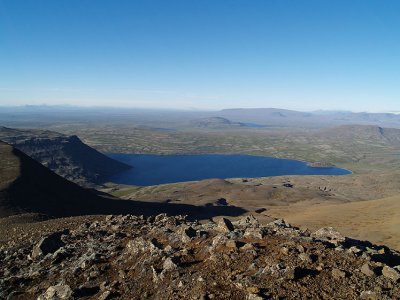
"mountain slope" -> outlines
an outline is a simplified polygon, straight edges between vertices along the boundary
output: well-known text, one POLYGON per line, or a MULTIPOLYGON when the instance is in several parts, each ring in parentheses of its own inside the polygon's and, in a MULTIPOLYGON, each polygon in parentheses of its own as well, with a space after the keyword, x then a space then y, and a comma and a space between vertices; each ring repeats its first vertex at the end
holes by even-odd
POLYGON ((302 112, 283 109, 269 108, 238 108, 236 109, 227 109, 216 112, 219 116, 239 122, 253 122, 273 126, 314 128, 343 125, 348 124, 353 124, 374 125, 378 126, 400 128, 400 115, 391 113, 369 113, 363 112, 359 113, 349 112, 322 111, 310 112, 302 112))
POLYGON ((49 168, 61 176, 82 185, 86 185, 101 182, 101 180, 112 174, 128 169, 130 166, 114 160, 83 143, 77 136, 66 136, 55 132, 36 130, 23 130, 0 127, 0 139, 12 145, 49 168))
POLYGON ((49 170, 45 167, 20 151, 5 143, 0 142, 0 154, 1 158, 0 171, 0 217, 21 213, 32 212, 61 216, 65 215, 84 214, 89 212, 93 212, 93 207, 97 207, 103 200, 92 192, 88 191, 73 183, 68 181, 49 170))

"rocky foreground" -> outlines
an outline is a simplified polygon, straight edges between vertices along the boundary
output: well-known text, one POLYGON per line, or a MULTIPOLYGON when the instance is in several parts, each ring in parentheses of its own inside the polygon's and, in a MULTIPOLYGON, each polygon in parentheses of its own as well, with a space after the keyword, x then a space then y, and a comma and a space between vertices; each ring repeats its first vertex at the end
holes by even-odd
POLYGON ((189 221, 183 216, 169 217, 164 214, 147 218, 132 215, 89 218, 81 218, 75 226, 43 235, 25 234, 22 239, 9 240, 0 247, 0 299, 250 299, 396 299, 400 298, 400 254, 386 247, 347 238, 330 228, 324 228, 312 233, 292 227, 281 220, 277 220, 263 227, 252 215, 233 222, 223 218, 215 222, 198 223, 189 221))

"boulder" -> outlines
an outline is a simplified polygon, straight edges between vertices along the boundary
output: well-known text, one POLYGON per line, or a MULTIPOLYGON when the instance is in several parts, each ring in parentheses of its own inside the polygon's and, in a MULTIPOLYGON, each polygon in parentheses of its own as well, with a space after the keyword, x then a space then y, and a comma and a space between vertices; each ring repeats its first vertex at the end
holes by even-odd
POLYGON ((312 263, 312 259, 311 259, 310 255, 307 254, 303 252, 304 253, 300 253, 298 257, 303 261, 307 263, 312 263))
POLYGON ((247 227, 244 233, 244 237, 248 237, 262 239, 265 235, 265 230, 262 228, 257 228, 249 227, 248 229, 247 227))
POLYGON ((175 258, 167 257, 169 258, 166 258, 163 264, 163 270, 167 271, 176 269, 177 267, 178 269, 178 260, 175 258))
POLYGON ((181 240, 183 243, 187 243, 191 241, 195 236, 196 238, 196 230, 194 229, 190 226, 182 226, 178 231, 178 232, 181 236, 180 235, 181 240))
POLYGON ((68 285, 58 284, 60 285, 51 286, 47 289, 45 293, 37 298, 37 300, 52 300, 71 299, 73 291, 72 290, 68 285))
POLYGON ((345 242, 345 237, 341 235, 338 231, 331 227, 324 227, 311 234, 311 237, 315 238, 318 240, 325 241, 337 246, 340 244, 345 242))
POLYGON ((365 291, 361 292, 360 297, 360 299, 365 300, 376 300, 381 298, 375 293, 377 292, 371 291, 367 290, 369 291, 365 291))
POLYGON ((257 218, 256 218, 252 215, 248 215, 235 222, 238 226, 249 227, 249 226, 253 227, 257 227, 259 226, 259 222, 257 218))
POLYGON ((268 222, 268 226, 275 227, 281 227, 286 228, 291 227, 282 219, 277 219, 273 221, 269 223, 268 222))
POLYGON ((375 274, 372 267, 369 263, 364 263, 366 264, 363 264, 360 270, 363 274, 367 276, 371 276, 375 275, 375 274))
POLYGON ((343 271, 339 269, 335 268, 333 268, 332 271, 332 277, 336 279, 344 278, 346 277, 346 273, 343 271))
POLYGON ((145 252, 149 247, 149 243, 141 237, 128 241, 128 242, 126 245, 126 251, 131 254, 134 255, 135 255, 141 252, 145 252))
POLYGON ((35 259, 39 257, 44 256, 50 253, 53 253, 65 245, 65 243, 61 240, 61 236, 67 232, 64 231, 58 231, 60 232, 55 232, 41 239, 33 248, 31 258, 35 259))
POLYGON ((234 230, 234 227, 230 220, 229 220, 225 218, 222 218, 218 220, 217 224, 217 228, 219 231, 226 232, 230 232, 234 230))
POLYGON ((400 273, 395 269, 388 266, 384 266, 382 270, 382 275, 396 282, 400 279, 400 273))
POLYGON ((236 250, 237 248, 238 250, 238 245, 237 241, 233 240, 228 240, 226 243, 226 247, 232 249, 236 250))

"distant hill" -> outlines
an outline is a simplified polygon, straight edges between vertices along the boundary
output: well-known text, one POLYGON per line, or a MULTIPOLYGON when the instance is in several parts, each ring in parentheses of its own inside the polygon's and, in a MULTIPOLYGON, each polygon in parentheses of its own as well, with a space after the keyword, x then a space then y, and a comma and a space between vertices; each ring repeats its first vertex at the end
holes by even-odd
POLYGON ((255 123, 271 125, 276 125, 280 126, 285 125, 300 121, 303 123, 308 122, 308 118, 312 116, 312 114, 307 112, 301 112, 289 110, 272 108, 239 108, 235 109, 225 109, 216 113, 222 117, 227 118, 238 122, 247 123, 255 123))
POLYGON ((76 183, 83 185, 89 185, 101 182, 101 180, 112 174, 128 169, 130 166, 112 159, 83 143, 77 136, 67 136, 56 132, 39 130, 24 130, 0 127, 0 139, 12 145, 47 167, 61 176, 76 183))
POLYGON ((219 112, 225 115, 238 115, 251 117, 255 118, 256 117, 264 118, 266 116, 274 117, 278 118, 297 117, 309 117, 313 114, 309 112, 302 112, 291 110, 282 109, 274 108, 237 108, 235 109, 224 109, 219 112))
POLYGON ((208 118, 204 118, 196 119, 191 121, 191 125, 195 127, 202 128, 206 128, 217 129, 221 128, 222 129, 231 128, 246 127, 246 124, 238 122, 233 122, 228 119, 221 117, 206 117, 208 118))
POLYGON ((317 135, 317 136, 344 141, 348 140, 354 141, 355 139, 373 142, 383 143, 394 146, 400 146, 400 129, 392 128, 383 128, 378 126, 368 125, 344 125, 336 127, 321 130, 317 135))

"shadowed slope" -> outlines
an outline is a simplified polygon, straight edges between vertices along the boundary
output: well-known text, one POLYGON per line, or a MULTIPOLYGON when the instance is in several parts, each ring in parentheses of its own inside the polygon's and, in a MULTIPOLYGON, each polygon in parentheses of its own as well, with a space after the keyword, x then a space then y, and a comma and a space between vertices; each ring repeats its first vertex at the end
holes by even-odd
POLYGON ((59 176, 18 150, 4 143, 0 143, 0 152, 2 160, 0 170, 0 216, 5 216, 18 213, 27 212, 38 212, 53 215, 60 215, 83 214, 92 211, 96 206, 99 197, 73 183, 66 180, 59 176))

